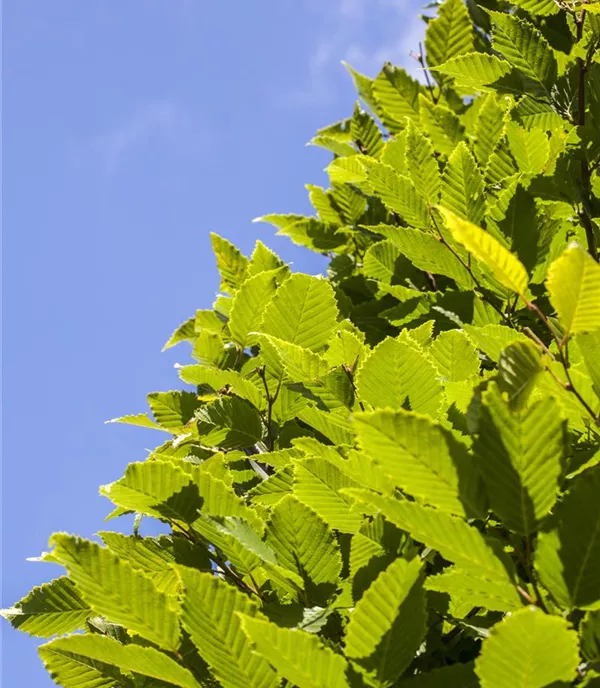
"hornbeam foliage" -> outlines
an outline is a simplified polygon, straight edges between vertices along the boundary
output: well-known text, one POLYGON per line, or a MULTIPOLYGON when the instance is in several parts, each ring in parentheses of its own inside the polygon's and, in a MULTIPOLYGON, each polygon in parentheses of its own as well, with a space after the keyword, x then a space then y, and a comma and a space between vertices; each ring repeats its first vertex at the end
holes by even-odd
POLYGON ((43 560, 64 566, 64 575, 36 589, 2 613, 13 627, 45 641, 39 655, 54 681, 65 688, 278 688, 464 688, 532 688, 600 685, 600 214, 600 2, 580 0, 445 0, 427 9, 421 81, 387 62, 373 79, 348 67, 359 98, 349 117, 320 130, 311 143, 331 152, 330 188, 307 185, 315 215, 272 214, 259 218, 293 241, 330 259, 325 277, 297 274, 260 241, 250 257, 220 236, 211 236, 222 289, 211 310, 199 310, 174 331, 164 348, 188 341, 192 358, 177 369, 185 388, 149 393, 149 413, 134 413, 114 420, 164 432, 162 443, 146 457, 134 457, 122 476, 109 476, 100 493, 113 503, 110 519, 134 515, 133 533, 100 532, 101 544, 63 533, 54 534, 43 560), (159 537, 140 537, 140 518, 160 520, 171 532, 159 537))

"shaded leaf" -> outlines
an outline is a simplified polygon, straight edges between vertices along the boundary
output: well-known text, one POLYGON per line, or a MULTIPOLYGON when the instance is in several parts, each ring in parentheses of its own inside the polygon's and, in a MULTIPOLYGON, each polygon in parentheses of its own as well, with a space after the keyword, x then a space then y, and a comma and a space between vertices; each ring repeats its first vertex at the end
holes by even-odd
POLYGON ((564 608, 600 609, 600 580, 597 574, 600 563, 600 501, 597 497, 600 486, 600 470, 592 468, 573 482, 563 500, 556 508, 556 523, 549 529, 540 533, 536 550, 536 568, 543 584, 551 594, 564 608))

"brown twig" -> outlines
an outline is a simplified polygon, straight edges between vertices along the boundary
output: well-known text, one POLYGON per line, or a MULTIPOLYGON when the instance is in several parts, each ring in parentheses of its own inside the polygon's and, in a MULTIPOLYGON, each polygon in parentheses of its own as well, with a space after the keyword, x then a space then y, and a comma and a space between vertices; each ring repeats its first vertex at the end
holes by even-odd
POLYGON ((525 561, 526 567, 536 598, 536 605, 545 612, 548 613, 548 611, 536 581, 532 555, 532 535, 527 535, 525 538, 525 561))
POLYGON ((420 41, 419 46, 419 54, 415 56, 417 60, 421 66, 423 68, 427 86, 430 92, 433 103, 437 104, 440 97, 435 95, 433 86, 431 82, 428 69, 425 61, 422 43, 420 41))
POLYGON ((274 445, 274 439, 272 433, 272 409, 280 389, 280 384, 278 387, 275 396, 271 397, 267 381, 266 379, 265 366, 262 366, 256 369, 256 370, 263 383, 267 400, 267 418, 266 422, 267 428, 267 446, 269 451, 273 451, 274 445))
POLYGON ((359 399, 357 390, 355 384, 353 371, 350 366, 346 364, 342 364, 342 369, 347 376, 350 382, 352 388, 354 392, 355 397, 358 402, 360 408, 364 413, 365 409, 363 402, 359 399))

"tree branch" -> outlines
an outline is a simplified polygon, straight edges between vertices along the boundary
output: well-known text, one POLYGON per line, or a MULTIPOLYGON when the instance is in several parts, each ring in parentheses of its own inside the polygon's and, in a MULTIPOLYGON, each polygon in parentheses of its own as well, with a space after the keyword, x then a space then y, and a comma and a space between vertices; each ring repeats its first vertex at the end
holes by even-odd
MULTIPOLYGON (((579 212, 579 217, 585 231, 589 255, 598 262, 598 250, 594 225, 590 213, 590 205, 591 173, 589 164, 585 156, 581 161, 582 199, 582 206, 579 212)), ((579 57, 577 61, 578 69, 578 117, 577 122, 578 126, 585 126, 586 92, 586 79, 589 63, 588 58, 579 57)), ((576 18, 576 36, 578 44, 582 39, 586 12, 584 8, 576 18)))

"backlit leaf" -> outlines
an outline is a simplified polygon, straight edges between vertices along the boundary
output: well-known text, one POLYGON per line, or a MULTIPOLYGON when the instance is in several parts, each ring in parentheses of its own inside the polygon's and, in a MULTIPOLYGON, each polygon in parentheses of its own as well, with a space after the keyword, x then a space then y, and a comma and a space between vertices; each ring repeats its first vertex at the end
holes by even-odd
POLYGON ((576 244, 571 244, 550 267, 546 284, 552 304, 556 311, 566 335, 587 332, 593 332, 600 329, 600 265, 593 260, 585 250, 576 244))

